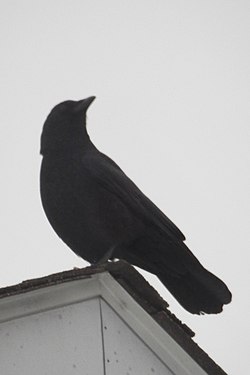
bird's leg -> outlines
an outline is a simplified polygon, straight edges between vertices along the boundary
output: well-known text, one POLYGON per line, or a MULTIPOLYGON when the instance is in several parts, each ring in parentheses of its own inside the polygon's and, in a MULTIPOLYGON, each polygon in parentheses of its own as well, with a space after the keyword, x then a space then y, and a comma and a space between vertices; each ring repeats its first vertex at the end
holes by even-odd
POLYGON ((95 266, 96 266, 106 263, 110 258, 113 254, 115 249, 116 249, 117 246, 115 245, 108 249, 108 250, 98 261, 93 264, 95 266))
POLYGON ((124 239, 121 240, 109 248, 100 259, 93 263, 93 266, 100 265, 106 263, 109 259, 113 260, 114 258, 123 259, 122 254, 122 250, 127 247, 130 242, 131 244, 131 238, 125 240, 124 242, 124 239))

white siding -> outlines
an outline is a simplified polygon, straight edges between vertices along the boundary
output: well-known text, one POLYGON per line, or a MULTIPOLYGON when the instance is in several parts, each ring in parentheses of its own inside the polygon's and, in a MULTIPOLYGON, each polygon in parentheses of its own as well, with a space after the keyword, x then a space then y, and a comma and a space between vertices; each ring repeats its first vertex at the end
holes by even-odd
POLYGON ((35 314, 0 324, 0 374, 7 375, 72 375, 103 374, 103 355, 99 298, 96 299, 35 314))
POLYGON ((105 353, 106 375, 115 375, 119 374, 130 375, 140 374, 147 375, 166 375, 173 374, 143 342, 104 301, 101 301, 103 323, 104 341, 105 353))

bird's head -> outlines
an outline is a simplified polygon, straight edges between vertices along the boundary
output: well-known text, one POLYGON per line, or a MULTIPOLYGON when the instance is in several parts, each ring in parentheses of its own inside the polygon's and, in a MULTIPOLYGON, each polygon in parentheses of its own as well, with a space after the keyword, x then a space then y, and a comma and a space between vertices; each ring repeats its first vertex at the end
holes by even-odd
POLYGON ((86 112, 90 105, 94 100, 96 96, 92 96, 79 101, 68 100, 60 103, 53 108, 49 114, 44 124, 41 139, 41 154, 44 155, 53 152, 63 152, 72 150, 82 144, 84 138, 88 137, 86 130, 86 112))

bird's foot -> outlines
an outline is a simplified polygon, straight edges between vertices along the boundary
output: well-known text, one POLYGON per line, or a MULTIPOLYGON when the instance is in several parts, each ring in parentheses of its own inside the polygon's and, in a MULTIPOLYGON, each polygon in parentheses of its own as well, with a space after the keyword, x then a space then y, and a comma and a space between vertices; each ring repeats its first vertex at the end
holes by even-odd
POLYGON ((98 261, 93 264, 93 266, 101 266, 99 265, 106 263, 111 257, 112 259, 113 252, 114 254, 115 246, 114 246, 110 248, 98 261))

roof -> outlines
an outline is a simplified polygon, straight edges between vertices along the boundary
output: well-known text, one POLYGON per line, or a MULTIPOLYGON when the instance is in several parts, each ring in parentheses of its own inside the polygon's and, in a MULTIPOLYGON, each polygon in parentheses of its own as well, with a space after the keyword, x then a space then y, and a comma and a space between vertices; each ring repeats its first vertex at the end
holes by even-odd
POLYGON ((76 280, 89 278, 94 275, 107 272, 117 281, 142 308, 159 324, 200 366, 204 370, 210 375, 225 375, 226 373, 196 344, 192 338, 195 334, 188 326, 180 321, 168 308, 168 304, 148 282, 143 277, 137 270, 125 261, 119 261, 117 262, 109 262, 102 265, 88 267, 80 269, 75 269, 54 274, 44 277, 25 281, 19 284, 0 289, 0 299, 32 291, 38 289, 43 288, 76 280))

